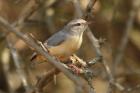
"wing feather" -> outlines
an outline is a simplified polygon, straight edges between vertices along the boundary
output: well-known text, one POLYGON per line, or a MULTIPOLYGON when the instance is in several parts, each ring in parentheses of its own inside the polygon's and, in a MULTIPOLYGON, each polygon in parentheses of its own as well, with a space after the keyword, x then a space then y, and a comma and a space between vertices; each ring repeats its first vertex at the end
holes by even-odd
POLYGON ((48 44, 46 45, 50 46, 56 46, 61 44, 65 41, 63 40, 66 40, 66 33, 65 33, 61 31, 57 33, 52 36, 46 41, 45 40, 44 45, 48 44))

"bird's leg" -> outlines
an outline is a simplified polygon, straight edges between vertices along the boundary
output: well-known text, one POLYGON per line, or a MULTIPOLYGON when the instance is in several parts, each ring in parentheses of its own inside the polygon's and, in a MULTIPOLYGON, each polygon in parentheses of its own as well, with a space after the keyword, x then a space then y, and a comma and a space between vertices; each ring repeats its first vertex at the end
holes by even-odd
POLYGON ((82 73, 83 73, 83 69, 86 65, 86 61, 84 64, 84 61, 79 58, 75 55, 73 53, 73 55, 69 57, 69 58, 65 64, 68 66, 69 70, 71 70, 74 74, 79 75, 82 73))
POLYGON ((66 63, 68 64, 61 63, 65 68, 73 72, 74 74, 78 75, 82 73, 82 69, 81 69, 77 67, 73 64, 71 63, 66 63))

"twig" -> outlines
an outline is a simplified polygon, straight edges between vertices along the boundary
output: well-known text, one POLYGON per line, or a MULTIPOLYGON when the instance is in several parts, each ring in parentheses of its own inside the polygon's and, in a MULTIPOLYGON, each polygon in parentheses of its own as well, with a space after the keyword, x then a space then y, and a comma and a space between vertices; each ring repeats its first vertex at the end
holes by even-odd
POLYGON ((37 0, 32 0, 28 1, 28 3, 23 10, 20 15, 18 21, 17 21, 12 25, 17 26, 21 26, 21 24, 23 24, 25 20, 31 16, 39 7, 42 3, 41 3, 37 0))
POLYGON ((21 61, 18 53, 14 47, 13 48, 12 41, 9 40, 11 40, 9 36, 8 38, 9 35, 8 34, 6 41, 7 39, 7 43, 11 53, 12 57, 14 61, 15 66, 17 70, 16 70, 21 80, 26 91, 26 92, 29 91, 30 87, 31 88, 27 79, 27 75, 26 75, 24 70, 21 66, 21 61))
POLYGON ((132 88, 128 88, 124 90, 131 93, 133 90, 137 89, 140 89, 140 84, 139 84, 134 87, 132 88))
POLYGON ((61 65, 59 60, 57 60, 53 57, 51 56, 35 42, 34 41, 31 36, 23 33, 24 32, 19 31, 19 29, 15 28, 9 24, 6 20, 1 17, 0 18, 0 24, 6 28, 8 29, 6 31, 14 33, 16 35, 21 39, 27 44, 31 47, 33 47, 38 53, 42 55, 47 59, 48 59, 48 61, 52 64, 58 69, 61 71, 68 77, 76 84, 77 84, 77 86, 81 88, 81 86, 83 86, 79 80, 78 81, 78 77, 75 76, 71 73, 65 68, 61 65))
POLYGON ((93 7, 95 4, 97 0, 90 0, 86 9, 85 13, 83 14, 85 14, 84 17, 86 20, 90 17, 91 17, 93 11, 93 7))
POLYGON ((75 54, 73 54, 70 58, 70 59, 73 63, 74 65, 78 65, 82 67, 86 67, 88 62, 86 62, 81 59, 75 54))
POLYGON ((129 16, 129 17, 126 23, 126 27, 124 33, 125 31, 124 36, 123 34, 121 41, 120 39, 120 44, 119 45, 117 54, 115 55, 114 62, 114 68, 113 66, 114 70, 115 70, 115 69, 118 65, 118 63, 119 65, 123 57, 125 49, 126 49, 127 45, 129 39, 128 38, 131 31, 132 31, 134 19, 137 12, 140 7, 138 5, 134 5, 135 1, 133 1, 132 8, 130 11, 129 16))
MULTIPOLYGON (((28 2, 28 3, 24 8, 20 15, 19 16, 18 20, 16 22, 12 23, 12 26, 17 27, 19 29, 21 29, 23 26, 23 24, 25 21, 26 20, 35 12, 36 12, 36 10, 40 8, 39 5, 40 7, 43 3, 39 0, 31 0, 29 1, 28 2)), ((7 32, 7 36, 8 34, 10 32, 7 32)), ((19 1, 20 1, 21 0, 19 0, 19 1)))
MULTIPOLYGON (((19 16, 18 21, 17 21, 14 23, 12 24, 15 26, 22 26, 23 23, 30 17, 38 10, 44 5, 42 4, 46 4, 44 2, 47 0, 31 0, 29 1, 28 2, 26 6, 25 6, 23 10, 19 16)), ((47 8, 51 6, 51 5, 48 6, 44 8, 47 8)), ((39 21, 39 23, 40 23, 40 22, 39 21)))
POLYGON ((47 72, 38 80, 36 84, 35 89, 32 93, 35 93, 36 91, 40 91, 39 92, 43 90, 44 86, 48 84, 49 82, 53 80, 53 75, 58 74, 60 71, 54 68, 54 69, 51 70, 47 72))

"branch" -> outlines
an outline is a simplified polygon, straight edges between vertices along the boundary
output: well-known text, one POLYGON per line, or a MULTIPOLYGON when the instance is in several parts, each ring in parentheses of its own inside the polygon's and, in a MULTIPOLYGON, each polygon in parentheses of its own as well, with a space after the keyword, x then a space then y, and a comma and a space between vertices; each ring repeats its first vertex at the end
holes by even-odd
MULTIPOLYGON (((119 90, 123 90, 125 88, 118 83, 114 81, 114 78, 108 65, 107 62, 103 57, 102 53, 100 49, 100 44, 99 40, 95 37, 90 28, 88 28, 88 32, 87 30, 86 34, 90 40, 92 44, 92 45, 94 48, 95 49, 97 58, 100 58, 101 62, 102 61, 104 69, 105 68, 107 75, 108 76, 110 85, 112 85, 116 86, 119 90)), ((96 1, 97 0, 90 0, 85 13, 83 13, 88 15, 84 15, 83 18, 87 19, 91 14, 93 7, 96 1)), ((83 14, 81 9, 79 8, 78 8, 80 12, 81 10, 81 14, 83 14)), ((75 5, 76 6, 80 6, 78 5, 76 5, 76 4, 79 4, 77 3, 75 3, 75 5)), ((81 16, 80 13, 79 16, 81 16)), ((78 2, 78 0, 76 1, 78 2)), ((76 7, 74 7, 76 8, 78 7, 76 7)))
POLYGON ((24 8, 19 17, 18 21, 17 21, 12 25, 17 26, 21 26, 21 24, 23 24, 25 20, 27 20, 35 11, 36 13, 36 10, 40 8, 38 7, 42 5, 42 2, 40 2, 37 0, 29 0, 27 4, 24 8))
POLYGON ((50 82, 53 80, 53 76, 59 73, 60 71, 54 68, 55 69, 52 69, 44 74, 37 82, 35 88, 32 93, 42 92, 42 91, 44 87, 45 86, 50 82))
POLYGON ((17 70, 16 70, 21 80, 26 91, 26 92, 29 91, 30 87, 31 88, 28 81, 27 80, 27 75, 26 75, 24 70, 21 66, 21 61, 18 53, 14 47, 13 46, 11 42, 12 42, 10 37, 9 36, 8 34, 7 39, 7 43, 11 53, 12 57, 14 61, 15 66, 17 70))

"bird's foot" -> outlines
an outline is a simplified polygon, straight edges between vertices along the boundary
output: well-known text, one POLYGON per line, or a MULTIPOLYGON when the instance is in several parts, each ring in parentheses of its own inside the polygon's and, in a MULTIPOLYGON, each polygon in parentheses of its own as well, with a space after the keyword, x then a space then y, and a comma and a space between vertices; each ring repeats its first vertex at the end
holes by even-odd
POLYGON ((81 69, 76 66, 73 64, 68 64, 68 66, 73 73, 77 75, 81 74, 81 69))

